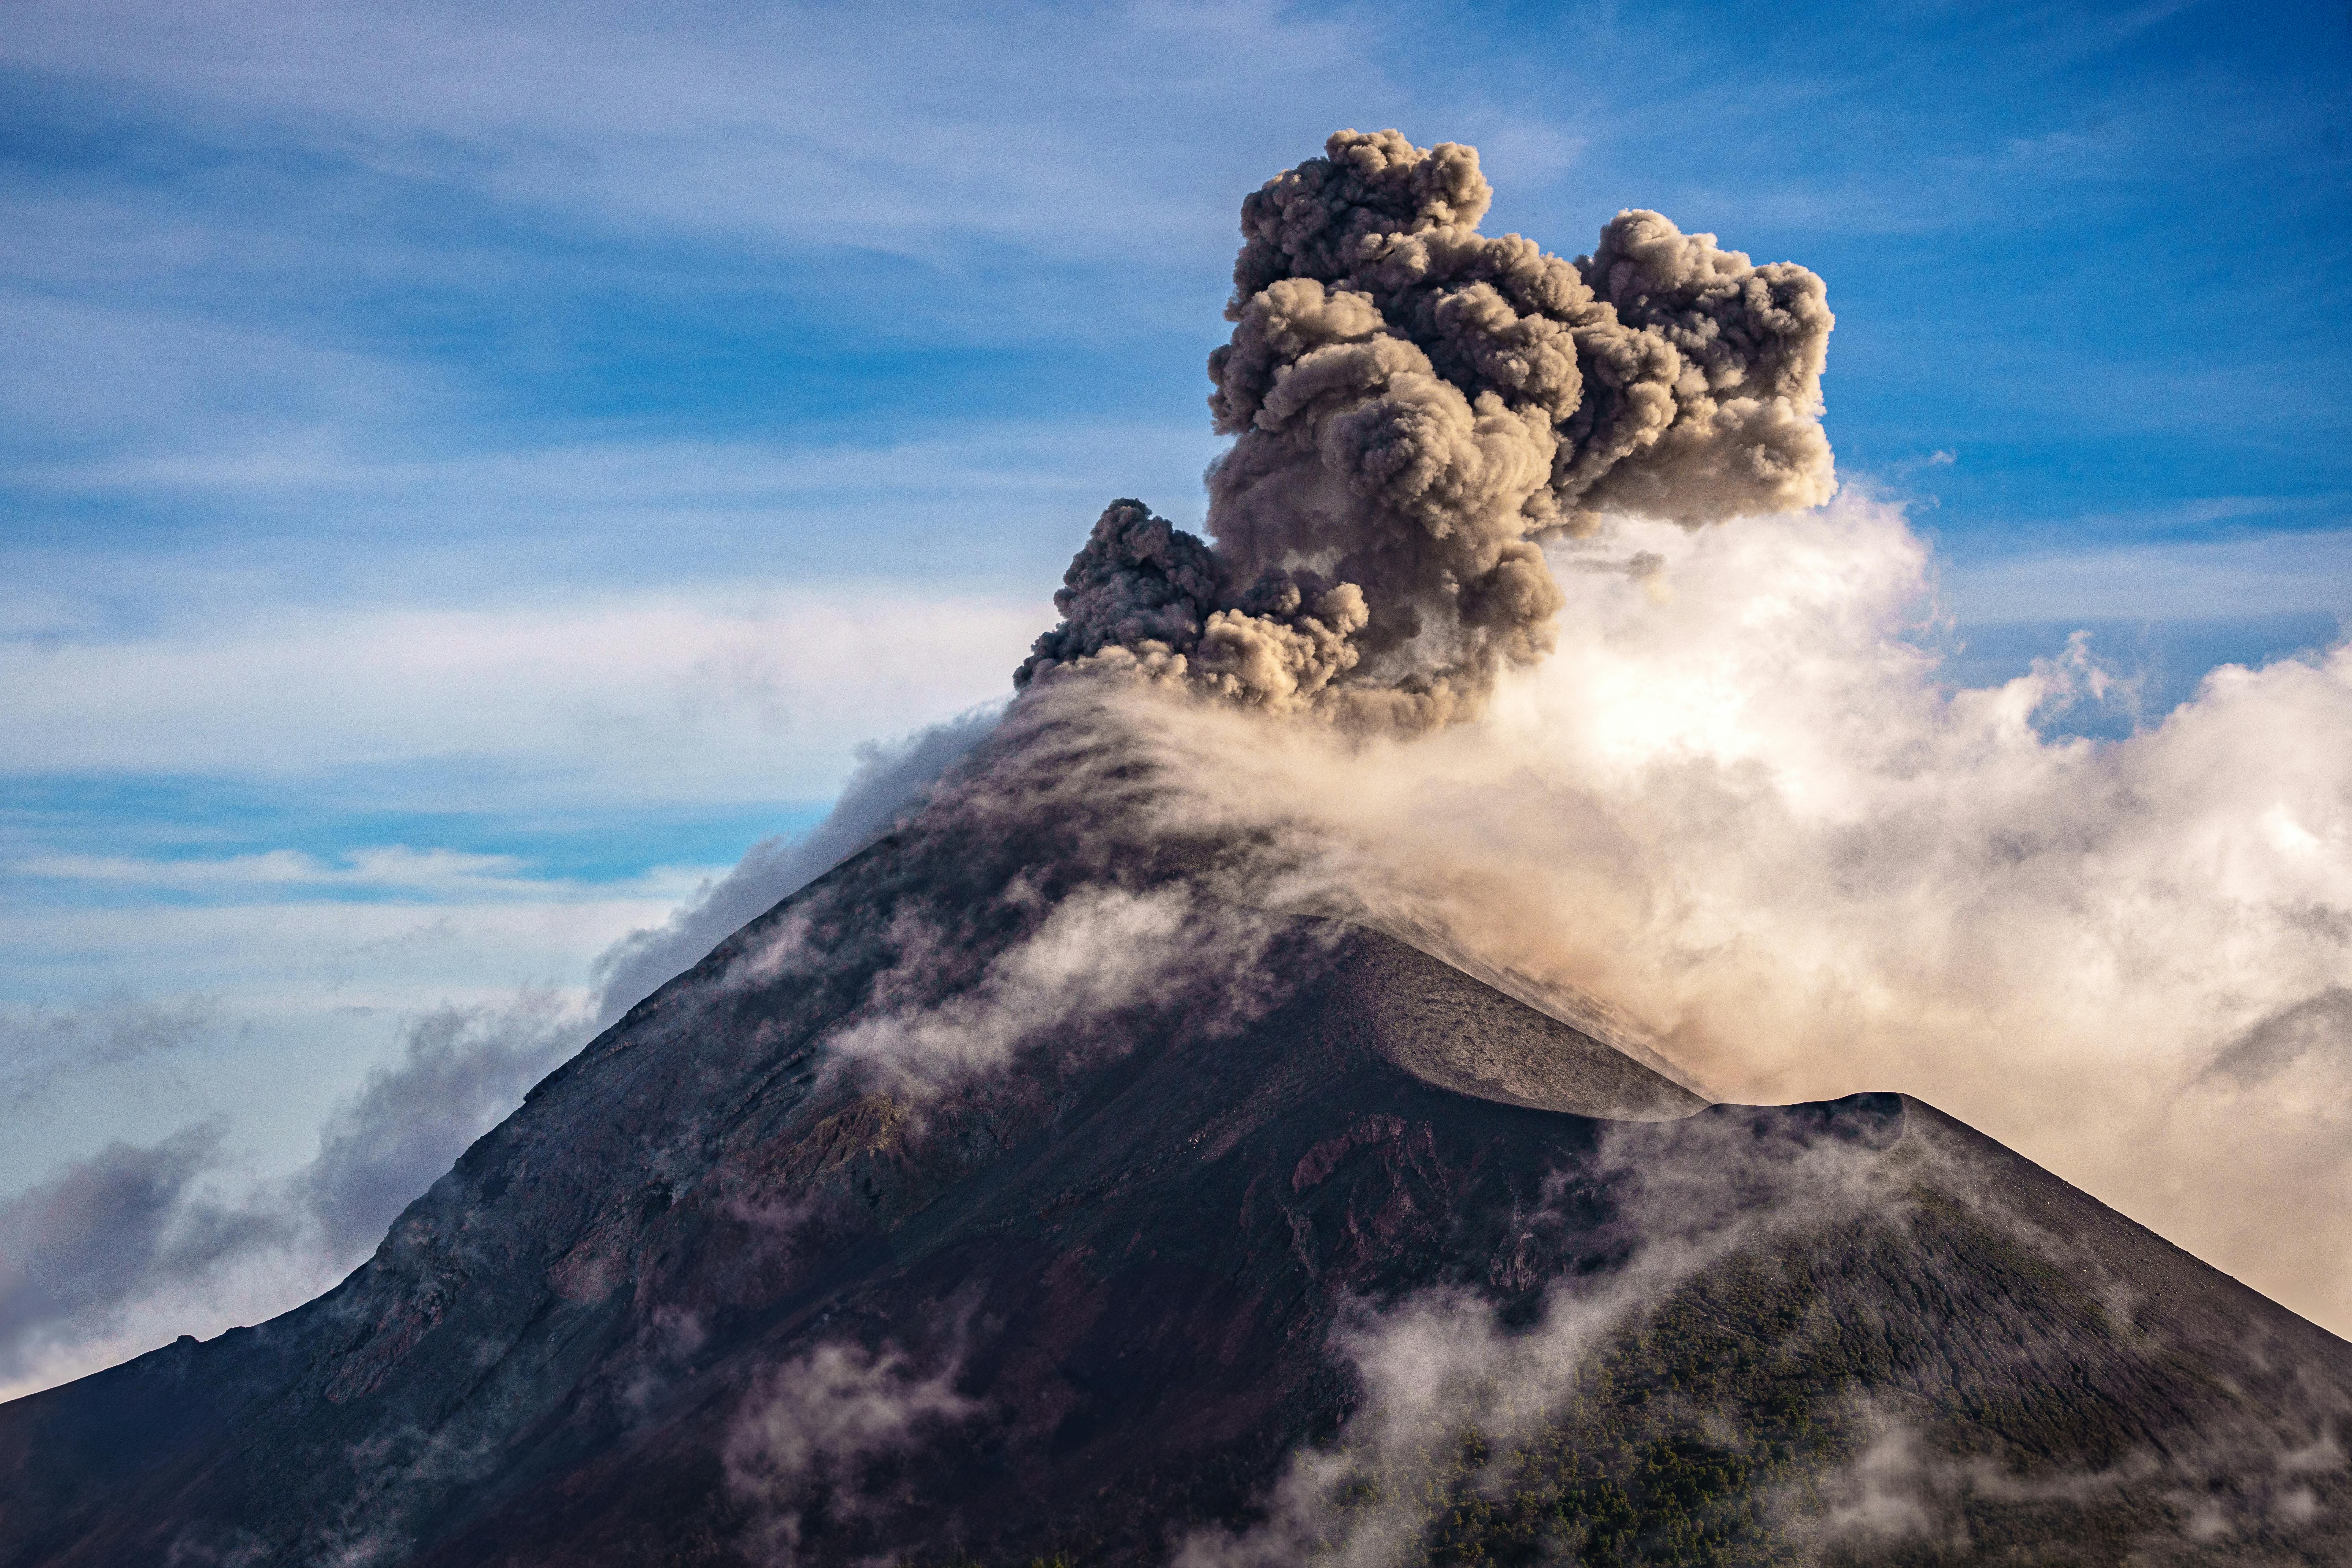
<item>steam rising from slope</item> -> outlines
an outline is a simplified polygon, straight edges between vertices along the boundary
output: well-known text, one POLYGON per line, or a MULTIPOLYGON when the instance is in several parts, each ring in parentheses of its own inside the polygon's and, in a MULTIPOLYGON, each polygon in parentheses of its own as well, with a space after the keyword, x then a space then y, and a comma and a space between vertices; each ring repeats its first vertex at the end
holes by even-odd
POLYGON ((1163 831, 1220 832, 1278 847, 1286 897, 1353 906, 1552 986, 1608 999, 1654 1048, 1722 1099, 1779 1103, 1879 1089, 1916 1093, 2012 1146, 2208 1260, 2340 1333, 2352 1321, 2352 644, 2254 669, 2225 666, 2163 721, 2123 742, 2044 739, 2036 721, 2111 688, 2081 648, 2000 688, 1951 690, 1912 636, 1933 616, 1929 550, 1894 509, 1848 498, 1824 509, 1696 532, 1629 520, 1554 549, 1566 603, 1556 658, 1505 679, 1483 720, 1410 741, 1360 741, 1099 682, 1093 695, 1179 788, 1160 804, 1163 831))
MULTIPOLYGON (((1631 1251, 1610 1267, 1552 1277, 1538 1304, 1509 1300, 1509 1285, 1427 1287, 1391 1303, 1347 1302, 1327 1343, 1353 1370, 1360 1395, 1329 1441, 1295 1451, 1250 1527, 1194 1533, 1174 1568, 1264 1568, 1310 1561, 1362 1568, 1464 1561, 1620 1562, 1632 1536, 1682 1544, 1680 1561, 1842 1563, 2004 1561, 2094 1540, 2128 1541, 2131 1563, 2333 1562, 2352 1484, 2340 1442, 2352 1390, 2250 1320, 2220 1329, 2236 1398, 2189 1426, 2112 1387, 2080 1405, 2039 1400, 2102 1341, 2116 1384, 2141 1354, 2195 1355, 2177 1334, 2198 1307, 2135 1292, 2146 1281, 2074 1205, 2053 1211, 2047 1178, 2012 1186, 2006 1161, 1925 1110, 1903 1110, 1894 1141, 1885 1108, 1846 1104, 1823 1120, 1755 1112, 1608 1130, 1599 1153, 1631 1251), (1860 1342, 1903 1347, 1852 1390, 1830 1370, 1860 1342), (1983 1330, 2003 1314, 1994 1354, 1963 1332, 1965 1372, 1926 1342, 1958 1322, 1983 1330), (1779 1425, 1788 1378, 1815 1400, 1801 1427, 1779 1425), (2036 1260, 2036 1284, 1984 1266, 1986 1241, 2000 1258, 2036 1260), (2071 1426, 2075 1440, 2054 1456, 2036 1445, 2071 1426), (1885 1292, 1885 1273, 1916 1269, 1906 1288, 1885 1292), (1969 1393, 1957 1402, 1939 1379, 1955 1372, 1969 1393)), ((1586 1178, 1560 1173, 1514 1215, 1521 1240, 1588 1224, 1566 1212, 1586 1178)))
POLYGON ((853 1342, 825 1342, 793 1362, 769 1368, 759 1376, 734 1424, 723 1454, 729 1484, 751 1512, 758 1561, 776 1568, 789 1568, 799 1560, 803 1517, 795 1504, 811 1500, 803 1494, 820 1490, 835 1518, 856 1511, 862 1500, 856 1487, 862 1465, 908 1447, 910 1434, 919 1427, 952 1423, 971 1416, 978 1406, 954 1393, 955 1363, 927 1376, 919 1374, 895 1349, 871 1353, 853 1342))
POLYGON ((1561 596, 1538 541, 1592 527, 1598 508, 1690 524, 1820 502, 1835 488, 1831 454, 1817 419, 1830 315, 1820 278, 1789 262, 1760 267, 1650 212, 1626 211, 1605 226, 1594 252, 1570 264, 1522 237, 1476 232, 1492 197, 1473 149, 1448 142, 1424 152, 1394 132, 1346 132, 1244 201, 1227 343, 1210 357, 1215 426, 1236 441, 1209 474, 1211 546, 1125 500, 1107 509, 1055 597, 1066 620, 1040 638, 1016 685, 1067 668, 1116 669, 1277 711, 1312 711, 1360 727, 1413 732, 1475 710, 1504 668, 1531 664, 1549 651, 1561 596))

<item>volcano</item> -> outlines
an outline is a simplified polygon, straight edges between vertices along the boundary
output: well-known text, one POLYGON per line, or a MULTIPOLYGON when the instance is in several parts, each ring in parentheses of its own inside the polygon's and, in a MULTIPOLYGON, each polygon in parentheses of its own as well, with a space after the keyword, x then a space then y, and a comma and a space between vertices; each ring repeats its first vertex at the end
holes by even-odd
POLYGON ((1181 831, 1152 811, 1152 782, 1082 724, 1015 721, 911 817, 740 931, 587 1045, 400 1217, 374 1256, 331 1293, 269 1322, 176 1345, 0 1408, 0 1563, 327 1564, 1540 1563, 2342 1563, 2352 1542, 2352 1349, 1927 1104, 1891 1092, 1779 1109, 1713 1105, 1570 1006, 1536 1006, 1369 922, 1274 900, 1282 845, 1181 831))

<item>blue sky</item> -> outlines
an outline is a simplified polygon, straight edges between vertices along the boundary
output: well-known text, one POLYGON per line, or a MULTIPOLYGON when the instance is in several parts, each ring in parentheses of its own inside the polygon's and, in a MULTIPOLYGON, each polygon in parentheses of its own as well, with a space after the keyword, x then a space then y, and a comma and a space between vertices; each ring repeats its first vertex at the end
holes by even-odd
POLYGON ((2175 701, 2206 668, 2329 640, 2352 604, 2352 391, 2336 367, 2352 182, 2352 19, 2342 5, 2092 5, 728 6, 17 3, 0 36, 0 996, 3 1049, 72 1049, 1 1107, 0 1193, 116 1137, 145 1141, 217 1110, 257 1172, 307 1159, 320 1121, 425 1008, 584 984, 589 958, 765 836, 813 821, 867 742, 998 698, 1084 528, 1112 495, 1198 519, 1207 386, 1242 194, 1348 125, 1477 144, 1499 196, 1489 222, 1573 256, 1628 205, 1823 274, 1834 310, 1828 423, 1847 483, 1905 500, 1942 553, 1955 680, 2001 679, 2077 628, 2175 701))

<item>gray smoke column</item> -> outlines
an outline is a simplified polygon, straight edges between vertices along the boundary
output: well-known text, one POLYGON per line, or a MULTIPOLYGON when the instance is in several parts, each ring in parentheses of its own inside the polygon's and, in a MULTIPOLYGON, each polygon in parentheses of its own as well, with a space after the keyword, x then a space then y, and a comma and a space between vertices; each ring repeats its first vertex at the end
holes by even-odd
POLYGON ((1520 237, 1477 232, 1492 196, 1473 148, 1448 142, 1423 151, 1396 132, 1345 132, 1244 199, 1228 342, 1209 358, 1214 426, 1235 443, 1209 472, 1208 543, 1125 500, 1106 510, 1055 597, 1065 621, 1038 640, 1015 685, 1080 668, 1183 685, 1275 712, 1309 711, 1358 727, 1414 731, 1475 709, 1504 665, 1533 663, 1549 650, 1561 596, 1537 543, 1547 532, 1588 531, 1601 510, 1697 524, 1821 503, 1836 487, 1819 389, 1832 319, 1820 278, 1791 262, 1759 266, 1649 211, 1622 211, 1603 228, 1593 254, 1569 263, 1520 237))

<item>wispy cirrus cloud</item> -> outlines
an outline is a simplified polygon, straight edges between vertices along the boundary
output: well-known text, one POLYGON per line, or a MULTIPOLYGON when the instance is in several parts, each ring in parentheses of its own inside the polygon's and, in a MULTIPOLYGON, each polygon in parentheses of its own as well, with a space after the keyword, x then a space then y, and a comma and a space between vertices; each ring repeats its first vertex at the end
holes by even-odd
POLYGON ((87 881, 173 891, 274 890, 383 890, 481 893, 543 889, 544 884, 520 876, 524 863, 517 857, 392 846, 352 850, 334 860, 287 848, 226 858, 169 859, 83 856, 35 857, 15 863, 17 875, 70 881, 87 881))
MULTIPOLYGON (((584 795, 604 802, 818 798, 840 778, 876 713, 915 721, 943 717, 998 695, 1047 610, 1024 599, 912 594, 877 584, 824 591, 725 586, 697 599, 671 593, 476 608, 256 606, 234 624, 168 626, 151 635, 0 648, 0 723, 11 734, 10 771, 21 775, 98 769, 278 775, 436 762, 442 782, 472 771, 474 804, 520 793, 542 810, 584 795)), ((236 874, 289 878, 300 868, 285 860, 253 862, 236 874)))
POLYGON ((1962 618, 1991 621, 2289 615, 2298 612, 2352 614, 2352 529, 2330 528, 2305 531, 2264 531, 2236 539, 2174 540, 2162 542, 2085 542, 2088 547, 2042 549, 1970 561, 1946 573, 1943 584, 1962 618))
POLYGON ((121 986, 89 1001, 68 1006, 0 1005, 0 1117, 19 1114, 43 1104, 63 1082, 80 1076, 126 1068, 139 1068, 204 1046, 219 1032, 223 1013, 217 998, 197 994, 158 1003, 121 986))
POLYGON ((1296 97, 1328 100, 1316 117, 1338 110, 1350 86, 1379 74, 1379 46, 1394 21, 1369 11, 1348 26, 1246 0, 1192 10, 1150 5, 1113 7, 1008 48, 998 19, 929 8, 886 17, 814 6, 722 7, 688 18, 620 3, 565 6, 562 26, 523 7, 198 6, 158 14, 144 6, 36 5, 19 17, 4 57, 15 66, 122 92, 165 93, 206 135, 296 141, 390 180, 464 187, 506 202, 600 211, 613 223, 718 234, 802 247, 813 241, 898 253, 955 250, 976 235, 1029 248, 1078 228, 1114 253, 1145 232, 1183 246, 1202 245, 1228 198, 1213 170, 1129 157, 1132 142, 1175 143, 1186 134, 1165 115, 1134 124, 1132 140, 1101 138, 1098 128, 1147 70, 1163 100, 1236 106, 1256 100, 1263 132, 1297 113, 1296 97), (959 133, 1014 101, 1028 103, 1019 153, 959 133))

